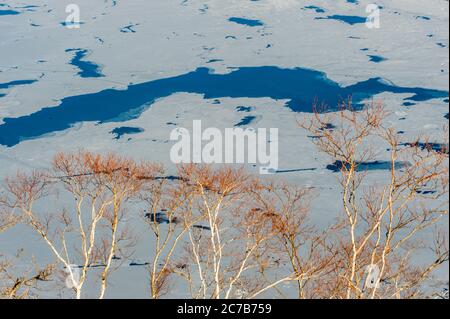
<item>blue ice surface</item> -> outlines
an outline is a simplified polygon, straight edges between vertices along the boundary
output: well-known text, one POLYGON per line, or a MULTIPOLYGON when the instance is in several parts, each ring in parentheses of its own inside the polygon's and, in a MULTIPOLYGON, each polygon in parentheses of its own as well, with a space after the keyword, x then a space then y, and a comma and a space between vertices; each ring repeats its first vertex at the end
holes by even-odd
POLYGON ((275 100, 288 100, 286 106, 296 112, 313 112, 313 105, 328 105, 327 111, 335 110, 351 96, 353 103, 352 107, 356 110, 364 107, 365 101, 383 92, 402 94, 410 94, 404 101, 426 101, 437 98, 448 98, 448 91, 437 90, 417 87, 399 87, 375 77, 347 86, 342 86, 328 78, 324 72, 302 68, 285 69, 272 66, 262 66, 260 67, 249 67, 233 68, 229 74, 213 74, 209 68, 199 68, 186 74, 130 85, 125 90, 107 89, 99 92, 66 97, 56 106, 45 107, 35 113, 15 118, 3 118, 4 123, 0 125, 0 144, 11 147, 25 140, 36 138, 46 134, 65 130, 77 123, 90 121, 99 123, 112 122, 122 122, 137 118, 158 99, 164 98, 176 93, 190 93, 203 95, 205 99, 236 98, 271 98, 275 100))
POLYGON ((101 72, 100 66, 90 61, 86 61, 85 58, 88 54, 88 50, 82 49, 67 49, 66 52, 75 52, 74 56, 71 61, 70 64, 77 67, 80 71, 77 73, 80 77, 85 78, 92 78, 105 77, 101 72))
POLYGON ((381 56, 375 55, 369 55, 370 61, 376 63, 380 63, 387 60, 387 59, 381 56))
POLYGON ((357 16, 345 15, 330 15, 332 16, 322 17, 317 17, 314 19, 321 20, 325 19, 328 20, 335 20, 339 21, 352 25, 366 23, 367 19, 366 17, 357 16))
POLYGON ((119 140, 123 135, 132 134, 136 134, 144 132, 144 129, 139 127, 129 127, 123 126, 125 127, 118 127, 113 129, 110 133, 116 135, 115 138, 115 139, 119 140))
POLYGON ((232 22, 242 25, 245 25, 251 27, 263 26, 265 24, 259 20, 249 19, 236 17, 232 17, 228 19, 231 23, 232 22))

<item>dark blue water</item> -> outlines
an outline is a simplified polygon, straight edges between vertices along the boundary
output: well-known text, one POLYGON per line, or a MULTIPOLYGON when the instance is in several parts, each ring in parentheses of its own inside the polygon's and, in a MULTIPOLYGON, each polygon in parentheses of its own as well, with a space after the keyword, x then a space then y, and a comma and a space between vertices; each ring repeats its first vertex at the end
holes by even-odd
MULTIPOLYGON (((356 171, 359 172, 371 171, 382 170, 391 170, 392 164, 390 161, 373 161, 371 162, 365 162, 357 163, 357 166, 356 171)), ((343 162, 339 161, 335 161, 334 163, 327 166, 326 168, 331 171, 336 173, 340 172, 344 165, 343 162)), ((398 162, 395 165, 397 170, 411 165, 406 162, 398 162)))
POLYGON ((221 59, 210 59, 212 60, 208 60, 206 63, 208 64, 213 63, 220 62, 224 61, 221 59))
POLYGON ((20 14, 20 12, 13 10, 0 10, 0 16, 12 15, 16 15, 20 14))
POLYGON ((236 17, 232 17, 228 19, 231 22, 238 23, 236 24, 244 25, 252 27, 262 26, 265 24, 258 20, 248 19, 236 17))
POLYGON ((367 19, 366 17, 357 16, 341 15, 330 15, 332 16, 322 17, 317 17, 314 19, 320 20, 324 19, 329 20, 335 20, 339 21, 352 25, 365 23, 367 19))
POLYGON ((125 33, 136 33, 136 30, 133 28, 139 25, 137 24, 131 24, 129 25, 128 25, 120 29, 120 32, 125 33))
POLYGON ((7 89, 15 86, 24 85, 32 84, 38 81, 36 80, 16 80, 18 81, 13 81, 4 83, 0 83, 0 89, 7 89))
POLYGON ((46 107, 32 114, 16 118, 5 118, 0 126, 0 145, 13 146, 24 140, 35 138, 50 133, 64 130, 79 122, 91 121, 98 122, 122 122, 137 118, 157 100, 180 92, 201 94, 207 99, 213 100, 227 97, 236 98, 271 98, 277 100, 288 100, 286 105, 294 111, 299 112, 312 112, 315 102, 328 105, 328 111, 336 110, 341 101, 347 99, 352 95, 354 108, 359 109, 363 107, 363 102, 380 93, 386 92, 406 94, 411 95, 404 100, 417 101, 425 101, 436 98, 448 98, 448 92, 444 91, 422 88, 399 87, 383 81, 379 78, 373 78, 345 87, 327 78, 325 73, 304 68, 284 69, 276 67, 267 66, 263 67, 246 67, 234 69, 230 74, 212 74, 208 68, 199 68, 192 72, 177 76, 128 86, 125 90, 106 89, 100 92, 73 96, 62 99, 59 106, 46 107))
POLYGON ((101 72, 101 67, 98 65, 90 61, 86 61, 85 58, 88 54, 88 50, 82 49, 67 49, 66 52, 75 52, 74 56, 71 61, 70 64, 79 68, 81 70, 76 74, 83 78, 92 78, 105 77, 101 72))
POLYGON ((320 7, 313 5, 308 5, 310 6, 306 6, 302 9, 306 9, 315 11, 317 13, 322 13, 326 12, 326 10, 320 7))
MULTIPOLYGON (((7 89, 15 86, 32 84, 33 83, 37 82, 37 80, 16 80, 18 81, 13 81, 4 83, 0 83, 0 90, 3 89, 7 89)), ((0 92, 0 98, 1 98, 7 95, 5 94, 0 92)))
POLYGON ((420 190, 416 191, 416 193, 424 195, 429 195, 437 193, 436 191, 430 190, 420 190))
POLYGON ((65 27, 74 26, 80 26, 84 24, 84 22, 61 22, 60 25, 65 27))
POLYGON ((327 123, 318 130, 323 131, 332 131, 337 128, 336 127, 334 124, 330 123, 327 123))
POLYGON ((277 170, 276 173, 278 174, 289 173, 304 172, 308 172, 315 171, 318 169, 316 168, 303 168, 301 169, 295 169, 277 170))
POLYGON ((370 55, 368 56, 370 60, 370 61, 376 63, 380 63, 387 60, 387 59, 381 56, 375 55, 370 55))
POLYGON ((146 212, 145 217, 150 219, 150 221, 159 224, 163 224, 178 223, 178 219, 176 217, 172 217, 172 219, 170 219, 167 215, 166 211, 162 211, 164 212, 157 212, 156 214, 152 213, 147 213, 146 212))
POLYGON ((425 151, 432 151, 444 154, 449 154, 449 145, 447 144, 439 143, 419 142, 416 142, 412 143, 404 143, 400 145, 404 146, 413 147, 417 147, 425 151))
POLYGON ((110 133, 115 135, 115 139, 119 140, 123 135, 134 134, 136 134, 141 133, 145 131, 143 128, 137 127, 116 127, 118 128, 114 128, 110 133))
POLYGON ((234 126, 237 127, 238 127, 250 125, 256 118, 255 116, 246 116, 246 117, 242 119, 239 123, 234 126))
POLYGON ((245 112, 247 113, 252 111, 253 109, 253 107, 241 106, 239 106, 235 109, 239 112, 245 112))

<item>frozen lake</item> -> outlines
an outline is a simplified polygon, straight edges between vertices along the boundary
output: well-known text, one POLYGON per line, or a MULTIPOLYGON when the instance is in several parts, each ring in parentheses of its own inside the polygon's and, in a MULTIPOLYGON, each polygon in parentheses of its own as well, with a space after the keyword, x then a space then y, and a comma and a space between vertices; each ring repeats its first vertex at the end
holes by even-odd
MULTIPOLYGON (((66 4, 58 0, 4 0, 0 6, 0 179, 17 171, 48 167, 55 152, 85 149, 96 152, 112 152, 163 163, 172 174, 176 167, 170 160, 170 133, 174 127, 192 127, 193 120, 201 120, 209 126, 222 129, 232 127, 279 128, 280 168, 276 177, 296 184, 314 187, 321 195, 313 204, 312 220, 318 225, 327 226, 334 218, 340 203, 335 173, 340 164, 318 152, 307 133, 299 128, 296 120, 310 117, 314 104, 325 104, 330 112, 351 95, 356 110, 372 99, 382 99, 390 114, 388 120, 400 132, 404 143, 410 143, 419 135, 425 134, 437 145, 443 144, 441 130, 448 122, 449 53, 448 48, 449 2, 444 0, 406 0, 376 1, 380 8, 380 29, 366 27, 366 6, 373 1, 328 0, 311 1, 305 0, 78 0, 81 21, 72 28, 66 22, 66 4)), ((113 275, 121 288, 111 288, 108 297, 145 297, 147 287, 141 283, 147 271, 142 266, 149 258, 145 245, 146 235, 142 235, 142 243, 128 263, 135 267, 123 267, 113 275)), ((19 227, 0 235, 0 252, 13 253, 23 247, 28 258, 37 251, 43 252, 37 258, 41 261, 52 260, 47 248, 27 228, 19 227)), ((383 147, 378 147, 376 161, 365 164, 376 180, 388 171, 389 152, 383 147)), ((448 281, 448 269, 437 274, 448 281)), ((131 222, 140 230, 141 219, 137 218, 131 222)), ((247 170, 257 174, 257 169, 249 164, 247 170)))

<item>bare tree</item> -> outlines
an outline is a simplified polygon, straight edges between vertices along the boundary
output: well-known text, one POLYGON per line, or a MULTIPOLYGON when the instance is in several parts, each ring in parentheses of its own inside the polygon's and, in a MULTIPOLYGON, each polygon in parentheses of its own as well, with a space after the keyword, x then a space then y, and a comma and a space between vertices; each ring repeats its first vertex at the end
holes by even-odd
POLYGON ((311 188, 296 187, 281 183, 267 185, 264 191, 255 193, 257 209, 270 218, 274 237, 271 241, 272 251, 278 252, 271 257, 275 258, 278 265, 287 264, 294 276, 297 285, 298 299, 313 298, 318 279, 326 274, 335 261, 336 253, 333 249, 333 244, 328 240, 332 232, 330 228, 319 230, 309 222, 310 202, 314 193, 311 188))
MULTIPOLYGON (((47 281, 49 280, 53 272, 53 265, 48 265, 41 269, 36 265, 25 273, 18 276, 17 266, 16 263, 6 256, 2 255, 0 251, 0 298, 17 299, 24 299, 35 295, 38 282, 47 281)), ((19 222, 19 217, 5 209, 4 205, 1 205, 4 199, 0 199, 0 234, 13 227, 19 222)), ((16 254, 17 260, 20 256, 20 251, 16 254)))
POLYGON ((104 298, 114 256, 131 242, 126 227, 119 227, 125 210, 123 205, 139 191, 142 184, 140 177, 143 171, 149 173, 148 167, 114 155, 100 156, 85 151, 74 154, 59 154, 55 157, 52 170, 46 172, 36 171, 30 174, 18 173, 15 178, 6 179, 8 197, 5 201, 6 206, 20 212, 22 221, 31 226, 40 236, 48 246, 60 264, 67 270, 70 283, 74 290, 77 298, 81 298, 82 289, 86 281, 89 269, 96 267, 102 267, 101 275, 100 298, 104 298), (72 207, 54 207, 61 193, 71 196, 74 204, 72 207), (48 205, 43 208, 39 207, 44 202, 48 205))
POLYGON ((199 219, 193 218, 189 218, 186 212, 190 210, 193 196, 186 184, 180 177, 167 177, 163 168, 160 165, 157 170, 158 175, 153 178, 145 178, 145 182, 142 188, 139 198, 144 204, 144 218, 154 236, 153 257, 149 266, 151 299, 157 299, 164 295, 168 292, 169 276, 175 272, 177 267, 184 268, 180 265, 174 268, 172 258, 178 246, 185 238, 188 231, 199 219))
POLYGON ((54 271, 53 265, 49 265, 42 269, 37 266, 23 274, 19 278, 13 271, 16 267, 9 261, 5 259, 0 260, 0 282, 3 284, 0 288, 0 298, 17 299, 24 299, 34 297, 39 282, 49 281, 54 271))
POLYGON ((183 268, 177 267, 177 273, 181 274, 189 282, 192 298, 250 298, 258 296, 284 282, 298 279, 295 272, 289 272, 281 277, 268 276, 269 270, 278 267, 276 255, 277 251, 271 243, 279 232, 275 225, 275 220, 269 211, 258 206, 258 197, 263 192, 270 192, 271 188, 263 183, 259 178, 246 174, 242 169, 236 170, 229 168, 214 169, 207 166, 188 165, 183 167, 180 173, 181 178, 188 187, 192 198, 188 209, 183 212, 183 219, 198 222, 187 230, 189 242, 186 246, 186 254, 182 262, 183 268))
POLYGON ((448 261, 448 243, 443 233, 438 232, 434 247, 426 246, 436 254, 429 262, 419 265, 412 260, 415 252, 424 247, 421 243, 427 229, 437 224, 442 217, 448 214, 448 153, 431 150, 416 143, 401 143, 395 128, 383 126, 387 114, 380 103, 373 103, 360 112, 352 112, 349 105, 345 105, 340 112, 322 114, 316 113, 310 122, 305 121, 299 124, 315 136, 314 142, 320 150, 332 158, 339 169, 339 181, 342 191, 343 216, 336 226, 337 258, 332 272, 325 278, 326 284, 322 286, 330 293, 329 298, 409 298, 425 296, 424 290, 430 275, 436 268, 448 261), (389 173, 385 175, 385 179, 367 187, 364 183, 370 178, 369 164, 377 155, 374 145, 389 149, 390 157, 388 161, 389 173))
MULTIPOLYGON (((315 113, 312 118, 299 124, 313 135, 316 146, 333 161, 341 192, 341 211, 337 221, 324 229, 319 229, 310 222, 310 206, 314 193, 312 189, 274 182, 247 174, 241 169, 193 165, 179 166, 177 176, 166 176, 163 166, 150 163, 140 163, 115 155, 101 155, 84 152, 56 155, 51 170, 20 173, 6 180, 6 195, 0 198, 0 232, 20 222, 29 225, 43 240, 68 274, 67 284, 74 289, 76 298, 80 298, 88 276, 94 268, 100 271, 99 297, 104 299, 111 273, 118 267, 116 261, 127 257, 136 243, 123 217, 140 210, 153 236, 149 267, 151 297, 157 299, 170 292, 170 278, 174 275, 181 276, 192 298, 257 298, 270 291, 286 298, 282 284, 295 284, 298 298, 416 298, 434 296, 432 275, 437 268, 448 262, 448 229, 439 229, 441 219, 448 214, 448 146, 440 148, 423 137, 413 141, 402 141, 394 128, 385 126, 386 112, 380 104, 374 103, 361 111, 352 113, 350 104, 335 113, 315 113), (378 171, 374 182, 370 167, 388 149, 389 157, 384 164, 389 169, 378 171), (414 258, 421 253, 425 258, 414 258), (429 241, 432 231, 435 239, 429 241)), ((53 267, 38 267, 17 279, 11 272, 10 260, 0 265, 0 275, 7 284, 2 288, 2 295, 11 298, 26 298, 37 282, 48 279, 53 267)))

